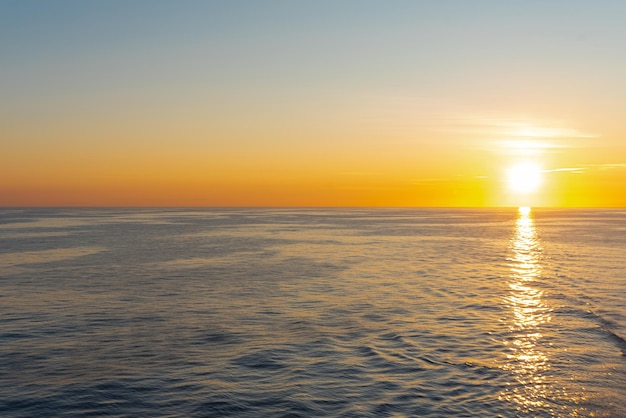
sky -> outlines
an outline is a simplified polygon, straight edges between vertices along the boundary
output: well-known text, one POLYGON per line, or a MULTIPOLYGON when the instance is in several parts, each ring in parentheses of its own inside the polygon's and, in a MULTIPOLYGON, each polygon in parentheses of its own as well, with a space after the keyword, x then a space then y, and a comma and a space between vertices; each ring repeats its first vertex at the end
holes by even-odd
POLYGON ((626 5, 625 1, 529 0, 386 1, 352 0, 280 1, 0 0, 0 206, 323 206, 480 207, 503 206, 626 207, 626 5), (537 186, 525 191, 511 187, 510 172, 521 165, 535 168, 521 177, 540 176, 537 186))

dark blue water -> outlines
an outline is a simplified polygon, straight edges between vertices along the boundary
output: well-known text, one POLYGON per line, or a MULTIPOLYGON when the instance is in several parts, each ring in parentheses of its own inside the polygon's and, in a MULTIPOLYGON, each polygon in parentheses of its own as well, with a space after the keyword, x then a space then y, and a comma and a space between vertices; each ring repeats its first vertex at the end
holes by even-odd
POLYGON ((251 416, 373 416, 521 416, 626 416, 626 210, 534 210, 530 213, 515 210, 269 209, 4 209, 0 209, 0 415, 8 417, 59 416, 251 416))

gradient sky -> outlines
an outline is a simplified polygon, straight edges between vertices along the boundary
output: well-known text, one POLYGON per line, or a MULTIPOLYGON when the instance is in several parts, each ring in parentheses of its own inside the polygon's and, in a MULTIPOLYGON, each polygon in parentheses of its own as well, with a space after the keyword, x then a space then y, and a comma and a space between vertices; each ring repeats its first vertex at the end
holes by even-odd
POLYGON ((369 1, 365 0, 303 1, 124 1, 0 0, 0 206, 49 205, 198 206, 503 206, 514 205, 581 206, 626 206, 626 1, 524 1, 369 1), (520 161, 529 161, 543 169, 542 183, 537 192, 522 194, 507 189, 506 171, 520 161))

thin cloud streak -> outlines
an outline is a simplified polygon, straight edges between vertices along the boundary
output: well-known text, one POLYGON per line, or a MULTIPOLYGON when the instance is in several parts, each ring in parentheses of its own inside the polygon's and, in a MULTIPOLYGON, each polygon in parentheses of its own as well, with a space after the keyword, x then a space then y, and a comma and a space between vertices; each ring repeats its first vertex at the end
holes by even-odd
POLYGON ((585 164, 580 167, 567 167, 543 170, 544 173, 557 172, 565 172, 580 173, 591 170, 604 171, 609 170, 618 169, 626 167, 626 163, 618 163, 616 164, 585 164))
POLYGON ((597 168, 601 170, 606 170, 617 169, 621 168, 626 167, 626 163, 619 163, 615 164, 601 164, 585 165, 586 167, 590 167, 597 168))
POLYGON ((581 172, 587 169, 585 168, 555 168, 557 169, 543 170, 544 173, 555 172, 581 172))

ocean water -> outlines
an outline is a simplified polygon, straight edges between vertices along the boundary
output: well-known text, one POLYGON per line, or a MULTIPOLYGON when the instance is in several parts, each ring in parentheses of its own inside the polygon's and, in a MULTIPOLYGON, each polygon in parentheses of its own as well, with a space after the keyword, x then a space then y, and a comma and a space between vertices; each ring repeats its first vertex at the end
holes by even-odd
POLYGON ((626 210, 583 210, 313 209, 0 209, 0 417, 75 416, 270 417, 409 417, 625 417, 626 409, 626 210))

